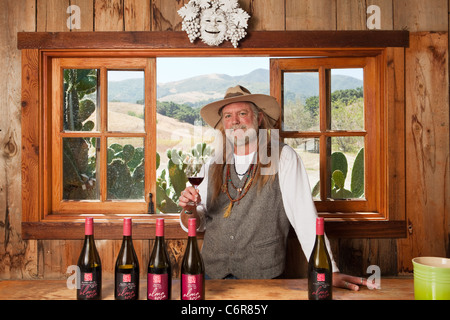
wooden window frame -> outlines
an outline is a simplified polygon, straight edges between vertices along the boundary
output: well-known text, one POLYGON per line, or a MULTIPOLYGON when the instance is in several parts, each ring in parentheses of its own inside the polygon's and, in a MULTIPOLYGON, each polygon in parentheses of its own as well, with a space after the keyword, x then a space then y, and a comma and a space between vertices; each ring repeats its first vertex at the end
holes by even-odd
MULTIPOLYGON (((404 92, 404 48, 409 46, 409 31, 261 31, 249 33, 237 50, 227 43, 214 48, 201 43, 190 43, 184 32, 80 32, 74 33, 18 32, 18 48, 22 50, 22 235, 23 239, 82 239, 85 214, 55 215, 44 209, 45 195, 44 177, 46 170, 44 157, 49 151, 47 143, 51 132, 44 122, 48 113, 48 96, 52 94, 51 89, 45 85, 48 74, 51 70, 51 59, 55 57, 106 57, 125 58, 148 57, 237 56, 293 57, 297 56, 358 57, 377 57, 379 71, 380 106, 384 111, 380 120, 380 130, 384 130, 385 135, 380 141, 380 147, 383 152, 377 160, 384 168, 381 179, 385 184, 380 190, 384 195, 376 212, 354 212, 347 215, 319 211, 327 220, 327 233, 330 237, 395 238, 406 236, 405 208, 405 142, 404 123, 405 119, 404 92)), ((184 239, 186 235, 179 225, 178 214, 151 215, 145 214, 95 214, 97 239, 122 239, 121 218, 132 215, 135 223, 134 239, 153 239, 155 218, 163 216, 167 219, 167 239, 184 239)), ((150 103, 157 103, 154 95, 150 103)))
POLYGON ((293 72, 317 72, 319 79, 319 93, 320 125, 317 131, 296 131, 282 130, 281 125, 282 117, 279 118, 280 138, 320 138, 320 188, 321 200, 314 200, 318 212, 325 213, 327 217, 344 218, 358 218, 362 214, 367 217, 386 219, 386 213, 381 204, 385 202, 384 197, 386 193, 382 191, 385 181, 385 167, 379 160, 385 156, 380 142, 385 140, 386 133, 381 124, 382 115, 386 112, 380 108, 384 93, 379 87, 379 78, 383 71, 380 67, 381 63, 381 55, 362 57, 330 57, 291 59, 271 59, 271 67, 272 77, 276 82, 271 88, 271 94, 276 97, 282 106, 284 105, 283 96, 283 84, 284 73, 293 72), (364 138, 365 152, 365 199, 332 199, 327 196, 330 191, 326 184, 330 181, 329 162, 329 149, 327 139, 341 136, 355 136, 364 138), (363 89, 364 93, 364 130, 332 130, 331 127, 329 111, 330 101, 329 83, 331 79, 329 69, 358 68, 363 69, 364 75, 363 89))
POLYGON ((144 149, 145 159, 156 159, 156 107, 154 98, 156 85, 156 59, 152 58, 53 58, 48 60, 51 65, 52 74, 47 74, 47 81, 43 82, 44 89, 48 94, 46 103, 50 112, 45 114, 43 125, 51 127, 46 130, 53 136, 45 142, 50 146, 44 149, 44 167, 52 168, 51 172, 44 172, 44 188, 49 187, 44 193, 51 194, 51 198, 45 198, 43 211, 47 213, 72 215, 81 214, 120 214, 129 211, 133 213, 148 213, 148 193, 155 194, 156 172, 155 161, 145 161, 145 175, 144 190, 145 200, 108 200, 106 186, 107 177, 106 173, 107 163, 107 138, 116 137, 132 137, 144 139, 144 149), (78 138, 86 136, 100 138, 100 144, 99 170, 100 190, 99 201, 83 200, 63 200, 62 171, 62 138, 78 138), (144 106, 145 110, 144 115, 145 131, 138 133, 109 131, 107 127, 107 85, 106 81, 107 75, 107 70, 133 70, 144 70, 145 84, 144 106), (62 126, 63 122, 61 115, 63 97, 62 86, 64 69, 98 69, 100 73, 99 87, 100 91, 100 116, 102 120, 97 131, 65 131, 62 126), (51 150, 51 160, 49 152, 51 150))

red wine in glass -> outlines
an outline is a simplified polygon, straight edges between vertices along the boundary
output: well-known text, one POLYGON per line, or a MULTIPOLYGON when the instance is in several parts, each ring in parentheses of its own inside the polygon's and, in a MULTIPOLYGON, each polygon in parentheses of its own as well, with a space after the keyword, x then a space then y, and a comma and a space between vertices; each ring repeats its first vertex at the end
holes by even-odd
MULTIPOLYGON (((189 175, 188 180, 197 191, 197 189, 198 185, 203 181, 204 177, 202 176, 190 176, 189 175)), ((197 203, 190 200, 189 205, 197 205, 197 203)))
POLYGON ((188 180, 194 187, 195 188, 203 181, 204 177, 200 176, 196 176, 192 177, 188 177, 188 180))

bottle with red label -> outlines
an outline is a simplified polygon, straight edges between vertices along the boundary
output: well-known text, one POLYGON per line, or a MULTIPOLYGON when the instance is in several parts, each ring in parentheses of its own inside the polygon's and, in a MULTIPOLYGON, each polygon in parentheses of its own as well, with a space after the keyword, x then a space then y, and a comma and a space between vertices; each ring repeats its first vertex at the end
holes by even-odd
POLYGON ((93 222, 93 218, 87 217, 85 220, 85 235, 84 244, 77 263, 80 272, 77 285, 77 300, 101 300, 102 296, 102 270, 101 261, 94 241, 93 222))
POLYGON ((123 224, 123 238, 122 245, 117 258, 115 268, 115 288, 114 292, 116 300, 139 300, 139 264, 132 240, 132 218, 125 218, 123 224))
POLYGON ((156 230, 155 243, 148 263, 147 296, 147 300, 171 300, 171 284, 172 276, 171 265, 164 238, 164 219, 159 217, 156 221, 156 230))
POLYGON ((309 300, 332 300, 332 266, 330 257, 327 248, 324 235, 324 219, 319 217, 316 221, 316 235, 315 244, 309 260, 308 269, 308 296, 309 300))
POLYGON ((196 232, 196 218, 190 218, 188 225, 188 239, 186 248, 181 265, 181 291, 180 296, 181 300, 205 300, 205 270, 203 260, 200 252, 198 246, 196 232))

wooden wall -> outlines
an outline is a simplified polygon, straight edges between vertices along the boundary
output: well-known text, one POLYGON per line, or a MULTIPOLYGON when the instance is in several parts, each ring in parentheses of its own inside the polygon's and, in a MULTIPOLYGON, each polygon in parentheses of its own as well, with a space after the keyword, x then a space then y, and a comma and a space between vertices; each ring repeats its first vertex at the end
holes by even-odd
MULTIPOLYGON (((433 255, 450 257, 450 203, 448 31, 449 27, 449 0, 240 0, 240 4, 251 16, 249 30, 366 30, 367 7, 374 4, 381 8, 381 29, 392 30, 408 29, 411 33, 410 47, 406 51, 405 81, 406 91, 404 95, 406 104, 405 126, 406 142, 406 192, 408 237, 404 239, 332 239, 332 246, 342 271, 357 275, 365 275, 367 267, 372 264, 380 266, 383 275, 392 275, 412 271, 411 258, 421 255, 433 255)), ((81 246, 81 241, 22 240, 21 235, 21 155, 20 52, 17 48, 17 31, 67 31, 68 5, 78 5, 81 10, 81 31, 181 30, 181 20, 175 12, 189 0, 3 0, 0 12, 0 60, 4 76, 0 78, 0 279, 64 279, 67 266, 75 263, 81 246)), ((99 241, 99 249, 103 259, 106 277, 112 276, 114 259, 119 249, 120 241, 99 241)), ((146 263, 153 241, 138 241, 136 246, 141 258, 141 266, 146 263)), ((172 241, 171 252, 173 259, 180 259, 183 241, 172 241)), ((294 276, 301 275, 305 270, 288 270, 288 274, 294 276)), ((401 79, 402 69, 395 74, 401 79)))

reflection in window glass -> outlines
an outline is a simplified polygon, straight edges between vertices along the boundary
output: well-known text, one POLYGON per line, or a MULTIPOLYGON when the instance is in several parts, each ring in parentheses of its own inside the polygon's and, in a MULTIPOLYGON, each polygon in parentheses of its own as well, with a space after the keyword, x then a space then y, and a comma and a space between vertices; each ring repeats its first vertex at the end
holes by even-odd
POLYGON ((283 141, 293 148, 301 158, 304 165, 306 169, 310 184, 312 193, 314 199, 320 199, 320 169, 319 146, 319 138, 287 138, 283 141))
POLYGON ((336 199, 364 198, 364 137, 331 137, 331 168, 330 172, 331 184, 331 198, 336 199))
POLYGON ((108 138, 107 159, 107 200, 126 200, 131 199, 135 200, 144 199, 144 168, 144 138, 108 138))
POLYGON ((97 69, 64 69, 63 88, 63 129, 66 131, 89 131, 98 130, 97 125, 98 109, 97 105, 98 83, 98 75, 99 73, 97 69))
POLYGON ((364 130, 364 98, 362 74, 363 74, 363 69, 331 69, 331 130, 364 130))
POLYGON ((144 121, 144 83, 144 71, 128 71, 108 70, 108 122, 107 126, 109 131, 132 132, 145 132, 144 121))
POLYGON ((63 138, 63 200, 99 200, 99 190, 97 182, 99 180, 97 176, 97 160, 99 157, 99 151, 96 147, 99 143, 99 138, 63 138))
POLYGON ((282 128, 286 131, 319 131, 319 121, 320 117, 319 112, 319 79, 318 72, 284 72, 284 79, 283 104, 283 121, 282 128))

